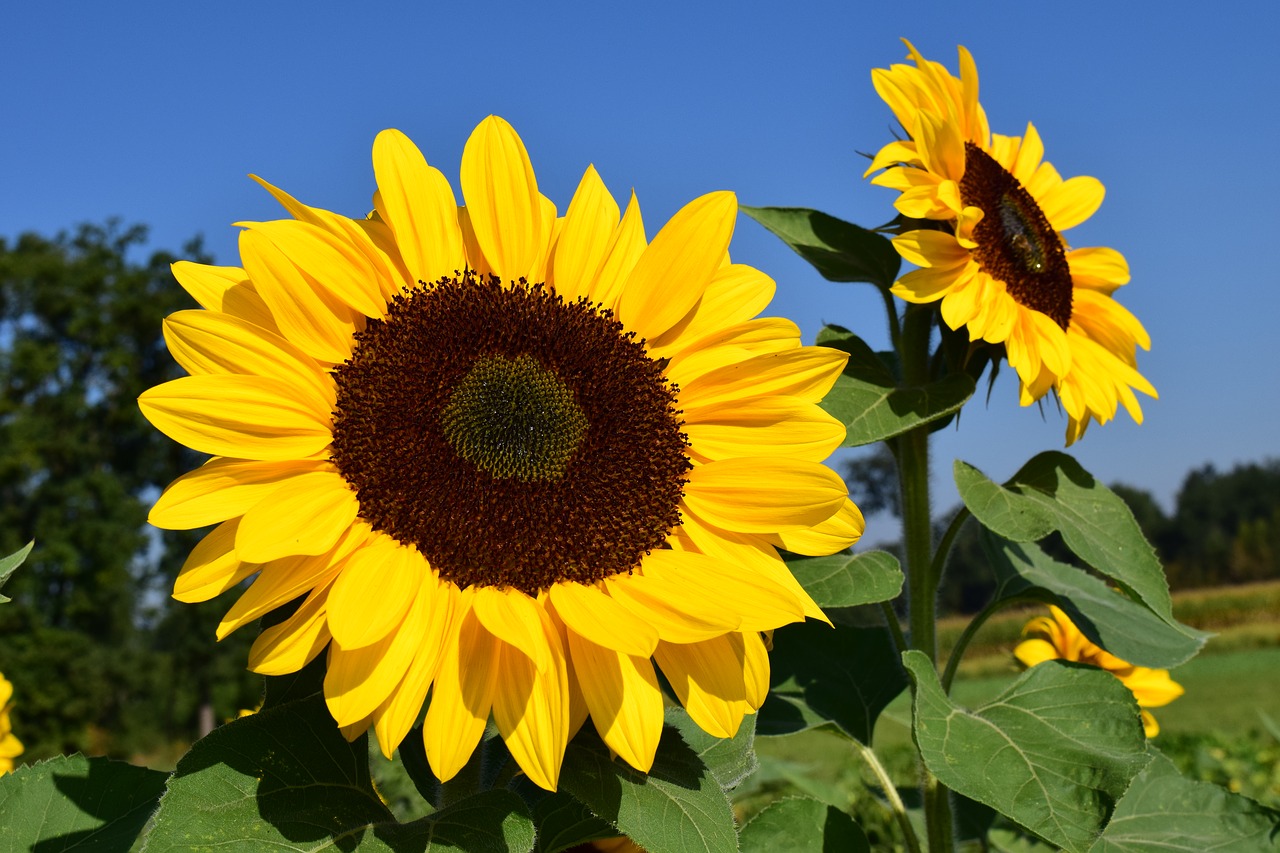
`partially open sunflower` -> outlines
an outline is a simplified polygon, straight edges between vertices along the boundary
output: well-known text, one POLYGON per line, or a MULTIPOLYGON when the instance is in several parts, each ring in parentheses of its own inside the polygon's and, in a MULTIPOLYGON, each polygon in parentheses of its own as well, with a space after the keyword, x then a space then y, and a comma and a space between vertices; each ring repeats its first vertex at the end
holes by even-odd
POLYGON ((1112 297, 1131 278, 1122 254, 1107 247, 1071 248, 1062 233, 1088 219, 1103 202, 1104 186, 1092 176, 1064 179, 1043 157, 1045 148, 1031 123, 1022 138, 992 134, 978 96, 978 75, 971 55, 961 46, 958 79, 939 64, 925 59, 907 42, 913 64, 873 70, 873 83, 909 136, 882 147, 867 170, 873 183, 900 191, 895 207, 906 217, 946 222, 944 230, 911 230, 893 240, 900 255, 919 268, 901 277, 892 291, 913 304, 940 301, 941 318, 952 329, 966 328, 970 340, 999 345, 1020 379, 1023 406, 1054 390, 1068 416, 1067 444, 1079 439, 1093 420, 1103 424, 1114 417, 1120 404, 1141 424, 1142 412, 1134 390, 1156 397, 1156 390, 1136 369, 1136 349, 1150 347, 1149 337, 1139 320, 1112 297))
POLYGON ((361 221, 303 204, 264 182, 294 219, 241 224, 241 268, 177 263, 173 273, 205 309, 179 312, 164 323, 168 347, 190 376, 152 388, 139 399, 144 414, 166 435, 214 458, 170 485, 151 512, 151 523, 174 530, 218 524, 193 551, 174 586, 179 601, 205 601, 256 575, 219 626, 220 637, 295 599, 293 615, 262 632, 251 650, 250 668, 265 674, 286 674, 327 653, 326 700, 349 738, 372 727, 388 756, 416 723, 430 692, 423 730, 427 755, 438 778, 448 780, 467 762, 491 715, 517 762, 535 783, 554 790, 567 741, 590 715, 603 740, 625 761, 643 771, 651 766, 664 719, 655 661, 694 720, 710 733, 729 737, 766 696, 769 664, 760 632, 822 613, 791 575, 777 553, 832 554, 859 539, 864 523, 840 478, 820 463, 844 438, 844 428, 816 405, 844 367, 845 353, 801 344, 794 323, 757 316, 775 292, 770 278, 727 257, 737 200, 725 191, 696 198, 648 242, 634 194, 623 215, 593 168, 588 168, 563 218, 540 192, 523 143, 507 122, 492 116, 478 125, 462 152, 460 208, 449 183, 400 131, 386 130, 374 141, 375 212, 361 221))

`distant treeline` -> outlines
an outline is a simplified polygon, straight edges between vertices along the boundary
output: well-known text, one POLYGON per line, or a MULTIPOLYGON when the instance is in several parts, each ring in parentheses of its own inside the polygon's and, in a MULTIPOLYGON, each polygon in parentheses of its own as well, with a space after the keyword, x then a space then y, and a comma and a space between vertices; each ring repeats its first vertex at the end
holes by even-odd
MULTIPOLYGON (((1126 484, 1113 484, 1109 487, 1127 502, 1143 532, 1155 548, 1164 566, 1172 589, 1181 590, 1280 578, 1280 458, 1237 465, 1224 473, 1209 464, 1188 473, 1177 493, 1173 513, 1167 515, 1149 491, 1126 484)), ((970 522, 957 536, 943 582, 941 606, 949 612, 973 613, 984 607, 995 585, 977 537, 978 526, 970 522)), ((882 447, 867 456, 846 464, 845 475, 855 500, 867 512, 886 511, 897 514, 893 456, 882 447)), ((1060 560, 1072 561, 1070 552, 1052 537, 1046 547, 1060 560)), ((954 510, 939 519, 939 537, 954 514, 954 510)))

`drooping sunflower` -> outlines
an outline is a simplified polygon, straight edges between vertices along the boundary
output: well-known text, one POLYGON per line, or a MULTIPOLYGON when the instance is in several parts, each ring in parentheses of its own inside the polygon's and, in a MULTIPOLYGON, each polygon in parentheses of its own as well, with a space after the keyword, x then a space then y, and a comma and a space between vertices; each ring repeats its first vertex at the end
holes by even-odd
POLYGON ((12 708, 13 685, 0 672, 0 775, 11 772, 14 768, 16 758, 22 754, 24 747, 18 738, 13 734, 10 715, 12 708))
POLYGON ((1183 694, 1183 687, 1172 680, 1167 670, 1134 666, 1108 652, 1090 641, 1060 608, 1050 605, 1051 615, 1032 618, 1023 628, 1023 636, 1032 636, 1016 646, 1014 654, 1024 666, 1031 667, 1048 660, 1058 659, 1083 663, 1103 669, 1115 676, 1132 692, 1140 708, 1140 713, 1146 736, 1150 738, 1158 735, 1159 727, 1154 717, 1147 709, 1166 705, 1183 694))
POLYGON ((866 172, 874 183, 900 191, 894 207, 906 217, 943 222, 946 228, 907 231, 893 240, 900 255, 919 268, 897 280, 892 292, 910 303, 940 302, 942 320, 952 329, 966 328, 970 340, 999 345, 1019 377, 1021 404, 1028 405, 1053 389, 1068 416, 1067 445, 1081 437, 1091 421, 1108 422, 1121 404, 1139 424, 1143 415, 1134 390, 1156 397, 1155 388, 1137 371, 1136 348, 1150 349, 1150 339, 1139 320, 1112 297, 1130 278, 1127 262, 1119 252, 1107 247, 1071 248, 1062 233, 1088 219, 1102 203, 1105 188, 1096 178, 1080 176, 1064 180, 1047 160, 1039 134, 1030 122, 1022 138, 992 134, 980 103, 976 67, 967 49, 959 47, 959 78, 938 63, 926 60, 907 42, 913 64, 873 70, 873 84, 909 136, 882 147, 866 172))
POLYGON ((587 168, 563 218, 540 192, 523 142, 507 122, 490 116, 471 134, 461 158, 462 208, 446 179, 399 130, 384 130, 374 142, 375 211, 363 220, 308 206, 262 181, 294 219, 240 224, 241 268, 175 263, 174 274, 205 309, 179 312, 164 322, 169 349, 189 375, 142 394, 141 411, 166 435, 214 458, 171 484, 149 514, 152 524, 173 530, 218 525, 192 552, 175 584, 175 599, 204 601, 256 575, 217 629, 219 638, 291 601, 301 601, 291 616, 261 633, 250 652, 250 668, 265 675, 293 672, 324 652, 327 707, 349 738, 372 727, 388 757, 416 722, 430 690, 422 737, 434 774, 447 781, 467 762, 491 715, 519 765, 535 783, 554 790, 566 743, 588 716, 611 749, 638 770, 650 768, 664 720, 655 662, 693 719, 711 734, 729 737, 766 696, 769 664, 760 632, 807 617, 825 618, 782 563, 778 548, 809 555, 838 552, 859 538, 864 522, 839 476, 820 463, 843 439, 844 427, 817 407, 847 358, 835 349, 802 346, 794 323, 758 317, 776 288, 766 275, 727 256, 737 208, 734 195, 718 191, 690 202, 648 242, 634 194, 623 214, 593 168, 587 168))

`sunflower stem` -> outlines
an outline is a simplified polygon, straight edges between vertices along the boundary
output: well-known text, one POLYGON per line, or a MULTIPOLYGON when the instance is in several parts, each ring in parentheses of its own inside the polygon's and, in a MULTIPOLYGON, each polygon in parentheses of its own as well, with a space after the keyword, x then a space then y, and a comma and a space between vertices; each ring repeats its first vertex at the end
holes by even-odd
POLYGON ((991 602, 968 623, 949 655, 945 670, 941 679, 943 689, 949 694, 959 662, 970 641, 985 622, 996 613, 1011 606, 1039 601, 1034 595, 1016 595, 1011 597, 998 599, 991 602))
POLYGON ((863 760, 875 776, 901 830, 905 847, 908 853, 921 853, 920 844, 897 788, 876 754, 870 747, 855 740, 855 746, 863 760))
MULTIPOLYGON (((936 601, 940 570, 934 559, 929 473, 929 427, 927 423, 901 435, 895 439, 901 495, 904 549, 908 582, 910 642, 912 648, 923 652, 936 664, 936 601)), ((929 379, 931 337, 935 312, 930 306, 914 305, 908 308, 904 318, 899 352, 905 386, 916 387, 926 385, 929 379)), ((930 853, 950 853, 955 848, 949 792, 922 763, 921 768, 921 788, 930 853)))

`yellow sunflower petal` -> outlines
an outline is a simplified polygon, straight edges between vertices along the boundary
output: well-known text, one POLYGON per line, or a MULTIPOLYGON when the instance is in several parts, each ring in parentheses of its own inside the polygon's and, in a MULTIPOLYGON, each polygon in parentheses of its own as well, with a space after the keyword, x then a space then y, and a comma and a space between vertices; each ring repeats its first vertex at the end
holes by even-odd
POLYGON ((361 648, 381 640, 401 623, 409 607, 418 595, 428 596, 433 587, 428 583, 426 562, 415 552, 400 545, 388 536, 378 536, 368 545, 352 554, 334 584, 329 599, 329 627, 336 641, 345 649, 361 648))
POLYGON ((367 255, 351 244, 350 237, 304 221, 292 220, 275 220, 263 222, 239 223, 270 241, 278 252, 288 258, 301 275, 290 278, 291 282, 305 281, 315 291, 325 294, 352 310, 371 317, 382 317, 387 306, 378 283, 378 273, 367 255))
POLYGON ((1058 659, 1061 657, 1053 644, 1043 639, 1034 638, 1023 641, 1016 646, 1014 652, 1016 658, 1029 668, 1045 661, 1058 659))
POLYGON ((1071 272, 1074 287, 1099 291, 1108 295, 1129 282, 1131 278, 1128 263, 1122 254, 1112 249, 1104 247, 1089 247, 1070 250, 1066 255, 1071 272))
POLYGON ((531 781, 547 790, 554 791, 569 738, 568 728, 570 719, 568 676, 566 665, 567 650, 562 647, 559 635, 545 611, 539 607, 542 635, 537 642, 549 650, 547 665, 541 669, 535 667, 529 653, 504 642, 500 644, 500 664, 502 675, 494 695, 493 708, 494 720, 512 756, 531 781))
POLYGON ((758 710, 764 703, 770 687, 770 667, 767 649, 759 632, 745 632, 742 636, 744 648, 744 660, 746 701, 750 710, 758 710))
POLYGON ((569 647, 593 723, 602 740, 628 764, 645 773, 651 768, 663 727, 663 699, 649 655, 634 656, 595 644, 571 631, 568 636, 569 647))
POLYGON ((487 631, 470 611, 469 602, 463 602, 455 633, 441 658, 423 728, 425 752, 433 772, 442 782, 447 782, 467 763, 484 732, 500 675, 500 641, 487 631))
POLYGON ((188 603, 206 601, 233 587, 260 569, 258 565, 241 561, 233 549, 239 521, 237 517, 221 524, 203 538, 194 548, 185 561, 174 584, 173 596, 176 600, 188 603))
POLYGON ((475 588, 472 606, 474 614, 491 634, 530 657, 540 672, 544 671, 550 662, 551 652, 548 647, 542 621, 542 607, 537 601, 519 590, 482 586, 475 588))
POLYGON ((742 456, 773 456, 823 460, 844 441, 846 430, 844 425, 815 404, 794 398, 778 396, 736 401, 719 407, 699 409, 686 416, 684 431, 690 441, 690 453, 707 461, 742 456))
POLYGON ((384 755, 389 758, 420 718, 429 687, 435 676, 446 645, 446 639, 454 629, 454 615, 458 605, 458 590, 451 584, 440 584, 429 571, 424 583, 433 589, 426 591, 430 596, 432 607, 427 619, 426 629, 401 684, 373 715, 375 732, 384 755))
POLYGON ((1105 190, 1101 182, 1094 178, 1085 176, 1077 176, 1062 182, 1037 199, 1039 206, 1053 228, 1059 232, 1067 230, 1080 224, 1093 215, 1103 203, 1105 190))
POLYGON ((373 146, 373 167, 379 190, 379 212, 393 233, 410 275, 414 281, 434 282, 443 276, 451 276, 465 267, 466 260, 461 229, 458 223, 456 200, 448 181, 439 170, 429 166, 418 148, 400 130, 388 129, 378 133, 373 146))
POLYGON ((737 201, 733 193, 721 191, 705 195, 687 204, 660 230, 636 263, 621 294, 618 310, 620 319, 641 337, 656 338, 683 318, 702 296, 728 249, 736 221, 737 201))
POLYGON ((325 699, 331 714, 341 727, 370 717, 400 683, 412 662, 425 633, 433 599, 430 590, 414 594, 401 623, 382 639, 368 646, 352 649, 343 648, 336 640, 329 646, 329 657, 324 686, 325 699))
POLYGON ((705 597, 687 595, 687 588, 678 581, 665 577, 660 578, 634 574, 606 579, 604 583, 611 597, 622 604, 656 629, 662 638, 674 642, 695 642, 735 630, 742 624, 739 616, 705 597))
POLYGON ((771 301, 776 291, 776 284, 773 279, 753 267, 743 264, 730 264, 717 270, 700 299, 679 323, 650 342, 650 351, 658 355, 667 351, 674 353, 723 329, 739 325, 757 316, 771 301))
POLYGON ((647 246, 647 242, 641 212, 634 190, 623 216, 612 236, 603 262, 598 270, 589 295, 591 299, 607 309, 615 308, 628 279, 647 246))
POLYGON ((300 474, 331 469, 330 463, 318 460, 307 460, 268 462, 220 458, 214 458, 201 467, 180 477, 168 486, 148 514, 148 523, 164 529, 177 530, 193 529, 224 521, 242 515, 286 481, 300 474))
POLYGON ((187 261, 178 261, 170 266, 175 278, 196 301, 208 310, 229 314, 266 329, 275 330, 276 324, 267 305, 256 292, 249 280, 248 275, 242 268, 199 264, 187 261))
POLYGON ((660 643, 654 657, 690 717, 704 730, 716 737, 729 738, 735 735, 747 710, 745 673, 746 667, 744 645, 741 634, 733 633, 692 644, 660 643))
POLYGON ((711 523, 728 530, 762 533, 797 527, 812 527, 825 521, 840 510, 848 496, 847 487, 835 472, 819 463, 802 460, 770 457, 721 459, 696 467, 688 473, 684 502, 693 512, 711 523))
POLYGON ((268 676, 276 676, 297 672, 309 663, 325 648, 331 638, 326 619, 326 607, 330 585, 324 585, 314 589, 292 615, 278 624, 264 629, 254 642, 250 650, 247 667, 251 671, 268 676))
POLYGON ((773 395, 793 396, 809 402, 819 402, 835 383, 848 359, 848 353, 826 347, 801 347, 780 352, 763 354, 713 370, 695 379, 680 389, 679 402, 686 413, 703 406, 716 406, 732 400, 773 395))
POLYGON ((314 360, 281 336, 230 315, 216 312, 192 310, 176 312, 163 321, 164 338, 172 356, 190 374, 234 374, 267 376, 294 385, 300 393, 313 392, 325 407, 332 409, 336 403, 332 381, 314 360))
POLYGON ((294 388, 276 379, 234 375, 203 375, 179 378, 147 390, 137 399, 143 415, 162 432, 176 441, 200 452, 218 456, 267 461, 313 458, 325 451, 331 440, 331 415, 317 406, 317 400, 309 395, 302 398, 294 388))
POLYGON ((543 234, 542 203, 532 166, 522 141, 508 122, 496 116, 489 116, 473 131, 464 148, 461 172, 461 185, 471 224, 485 258, 497 274, 509 281, 531 277, 549 234, 543 234))
POLYGON ((818 556, 833 554, 850 547, 860 539, 865 529, 865 520, 862 513, 852 500, 846 500, 836 514, 819 524, 807 529, 789 530, 766 534, 765 538, 777 547, 798 554, 818 556))
POLYGON ((779 626, 804 619, 804 607, 785 585, 778 583, 763 573, 743 570, 740 566, 703 554, 674 550, 652 552, 644 561, 645 576, 651 579, 665 579, 684 588, 686 600, 695 601, 701 598, 707 608, 718 606, 734 614, 740 630, 770 630, 779 626))
POLYGON ((1134 695, 1139 705, 1144 708, 1161 707, 1183 695, 1185 689, 1172 679, 1167 670, 1135 667, 1131 674, 1121 679, 1134 695))
POLYGON ((606 257, 610 242, 619 223, 620 209, 593 166, 589 166, 583 176, 566 212, 563 229, 556 243, 551 281, 557 292, 567 301, 590 295, 597 271, 606 257))
POLYGON ((285 556, 320 554, 330 549, 356 518, 359 507, 355 494, 341 475, 334 471, 315 471, 297 475, 279 486, 243 516, 237 533, 236 548, 241 559, 263 563, 285 556))
POLYGON ((572 582, 554 584, 549 591, 550 599, 559 617, 571 631, 599 646, 626 654, 647 657, 651 655, 659 637, 656 629, 638 617, 629 609, 612 598, 600 587, 572 582))

